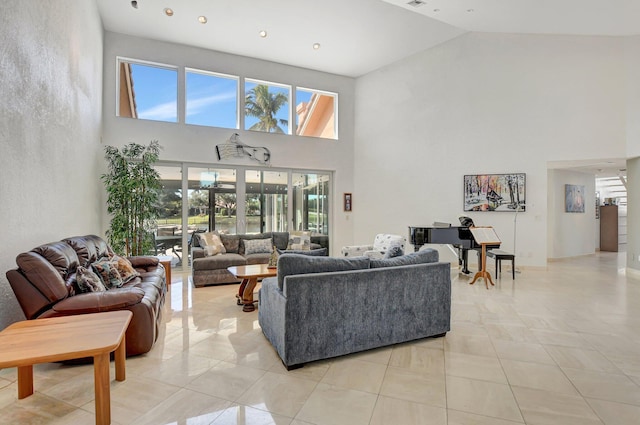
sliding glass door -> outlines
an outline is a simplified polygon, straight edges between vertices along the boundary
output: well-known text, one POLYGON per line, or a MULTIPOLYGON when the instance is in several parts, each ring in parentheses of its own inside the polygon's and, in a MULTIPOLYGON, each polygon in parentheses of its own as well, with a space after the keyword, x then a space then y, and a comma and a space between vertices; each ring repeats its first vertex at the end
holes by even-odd
POLYGON ((184 254, 189 260, 189 249, 182 250, 184 240, 189 247, 194 232, 217 231, 224 234, 274 232, 305 230, 317 235, 329 235, 331 173, 279 170, 238 167, 226 168, 216 166, 169 163, 155 166, 160 173, 163 187, 160 199, 158 226, 154 233, 158 240, 158 254, 174 255, 174 265, 189 265, 189 261, 183 262, 184 254), (187 233, 185 238, 183 234, 185 228, 187 233))
POLYGON ((288 172, 251 170, 246 170, 245 175, 245 182, 246 186, 245 195, 246 199, 245 203, 246 233, 258 233, 274 231, 280 232, 287 231, 287 212, 288 172))
POLYGON ((236 177, 235 170, 231 169, 208 168, 198 167, 189 167, 188 176, 188 186, 189 198, 188 221, 190 226, 194 226, 201 231, 217 230, 218 232, 231 234, 236 233, 237 225, 237 210, 236 177))
POLYGON ((331 174, 309 173, 293 173, 292 178, 293 200, 293 210, 294 208, 293 225, 295 230, 307 230, 316 234, 329 235, 330 175, 331 174))

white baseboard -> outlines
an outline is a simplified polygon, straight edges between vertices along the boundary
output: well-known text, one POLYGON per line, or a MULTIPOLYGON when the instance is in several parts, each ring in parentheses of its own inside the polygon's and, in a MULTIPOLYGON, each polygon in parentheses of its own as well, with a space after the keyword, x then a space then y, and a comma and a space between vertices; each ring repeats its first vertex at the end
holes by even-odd
POLYGON ((628 277, 631 277, 635 279, 639 279, 640 281, 640 270, 635 269, 627 267, 626 266, 625 272, 628 277))

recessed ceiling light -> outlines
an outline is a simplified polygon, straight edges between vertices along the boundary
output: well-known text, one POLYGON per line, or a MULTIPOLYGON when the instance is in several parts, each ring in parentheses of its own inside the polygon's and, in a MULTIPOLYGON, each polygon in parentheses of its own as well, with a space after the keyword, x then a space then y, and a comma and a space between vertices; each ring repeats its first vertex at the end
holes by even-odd
POLYGON ((137 0, 132 0, 131 2, 131 6, 136 9, 138 8, 138 4, 137 0))
POLYGON ((206 16, 201 15, 201 16, 198 17, 198 21, 202 24, 206 24, 208 20, 207 20, 206 16))
POLYGON ((165 8, 164 11, 165 15, 168 16, 172 16, 174 15, 174 11, 170 8, 165 8))
POLYGON ((313 45, 313 49, 316 50, 320 49, 321 46, 320 43, 314 43, 313 45))
POLYGON ((467 9, 467 13, 468 11, 469 13, 474 12, 474 9, 467 9))
POLYGON ((260 37, 265 38, 267 37, 267 31, 265 30, 261 30, 259 33, 260 37))
POLYGON ((435 9, 432 11, 437 12, 441 11, 439 10, 441 9, 435 9))

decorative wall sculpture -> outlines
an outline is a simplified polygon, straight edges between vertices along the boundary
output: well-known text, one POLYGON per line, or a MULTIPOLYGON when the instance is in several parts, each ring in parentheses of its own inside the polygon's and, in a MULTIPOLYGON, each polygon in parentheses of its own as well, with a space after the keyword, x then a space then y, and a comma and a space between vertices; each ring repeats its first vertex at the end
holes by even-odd
POLYGON ((229 139, 222 144, 216 145, 216 154, 219 161, 232 157, 241 157, 245 156, 265 165, 270 165, 270 157, 271 155, 269 149, 265 147, 255 147, 247 145, 240 141, 238 133, 234 133, 229 139))

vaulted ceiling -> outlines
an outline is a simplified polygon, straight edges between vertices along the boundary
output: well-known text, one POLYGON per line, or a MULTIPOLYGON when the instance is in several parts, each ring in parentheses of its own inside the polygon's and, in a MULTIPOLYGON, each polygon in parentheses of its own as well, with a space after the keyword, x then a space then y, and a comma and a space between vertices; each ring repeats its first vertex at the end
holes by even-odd
POLYGON ((468 31, 621 36, 640 34, 640 1, 634 0, 372 0, 112 0, 96 0, 106 30, 147 38, 189 45, 347 76, 356 77, 458 36, 468 31), (171 9, 173 16, 168 16, 165 9, 171 9), (261 31, 266 31, 266 37, 261 36, 261 31))

